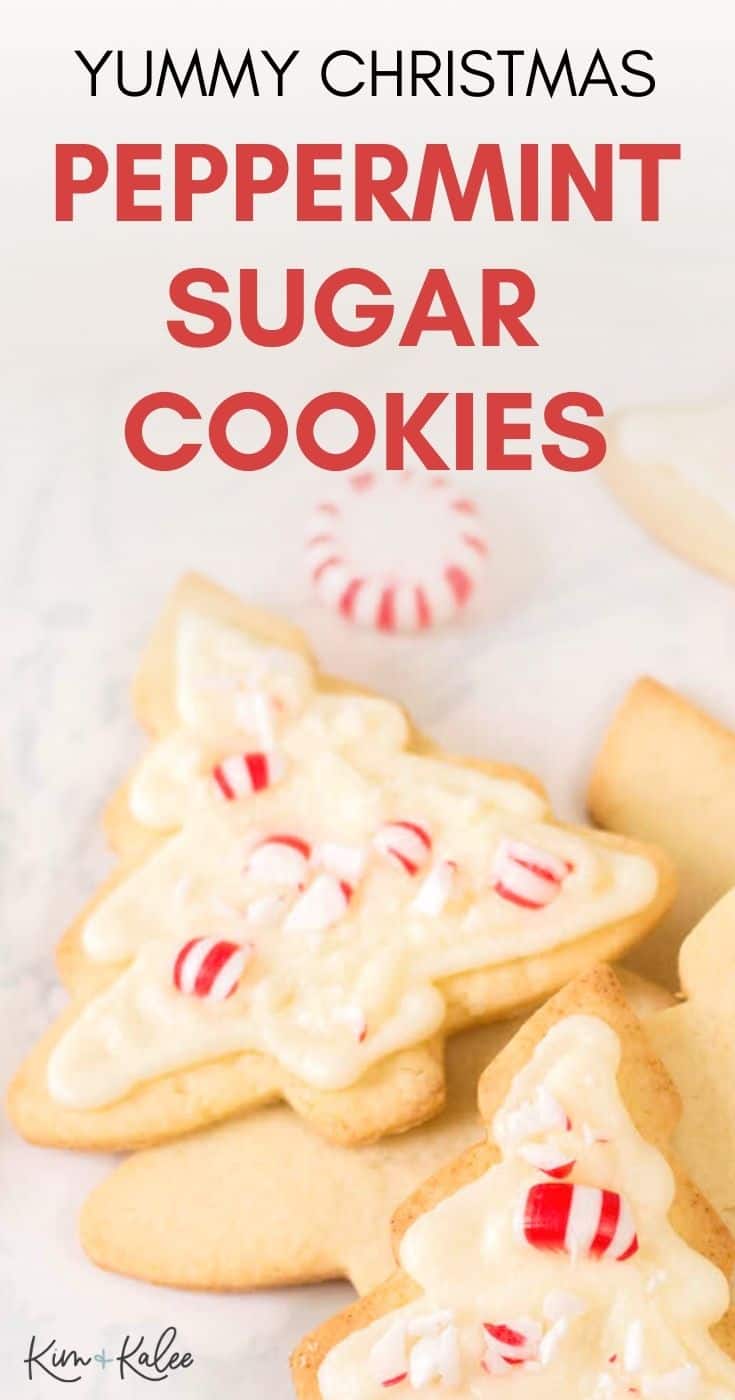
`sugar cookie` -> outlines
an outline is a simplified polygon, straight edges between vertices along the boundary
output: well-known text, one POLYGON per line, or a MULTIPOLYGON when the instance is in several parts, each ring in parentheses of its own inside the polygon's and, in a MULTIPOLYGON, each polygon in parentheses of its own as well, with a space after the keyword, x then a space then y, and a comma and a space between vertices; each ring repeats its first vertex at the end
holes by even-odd
POLYGON ((438 1111, 444 1099, 443 1044, 447 1035, 474 1022, 491 1021, 532 1004, 597 958, 616 958, 651 926, 670 903, 674 884, 668 860, 654 848, 554 822, 539 786, 512 768, 445 756, 415 735, 398 705, 323 682, 305 646, 290 630, 195 578, 178 589, 144 659, 135 698, 156 738, 114 810, 123 865, 61 943, 59 961, 74 996, 69 1011, 30 1056, 10 1088, 10 1115, 23 1133, 40 1143, 96 1148, 147 1145, 277 1098, 285 1098, 327 1137, 355 1145, 420 1123, 438 1111), (438 905, 423 883, 451 862, 452 885, 438 905), (285 848, 301 851, 302 874, 296 881, 285 848), (264 865, 263 844, 284 848, 264 865))
POLYGON ((482 1077, 479 1099, 488 1139, 438 1173, 395 1215, 394 1230, 401 1267, 382 1287, 307 1337, 291 1359, 298 1400, 375 1400, 384 1393, 492 1396, 508 1371, 518 1392, 536 1395, 684 1395, 719 1400, 735 1391, 735 1323, 728 1281, 735 1259, 735 1239, 670 1156, 669 1141, 678 1113, 677 1095, 608 968, 585 973, 531 1018, 482 1077), (573 1168, 563 1181, 529 1149, 542 1146, 573 1160, 573 1168))
POLYGON ((682 407, 657 406, 627 410, 611 417, 607 429, 608 452, 602 471, 620 500, 653 535, 696 565, 735 583, 735 400, 729 399, 714 403, 682 407))
POLYGON ((603 827, 637 839, 659 843, 673 857, 680 880, 677 899, 656 930, 627 956, 632 968, 674 989, 678 987, 677 956, 682 939, 708 910, 735 882, 735 735, 684 698, 651 678, 642 678, 631 688, 611 723, 595 763, 589 787, 588 800, 591 816, 603 827))

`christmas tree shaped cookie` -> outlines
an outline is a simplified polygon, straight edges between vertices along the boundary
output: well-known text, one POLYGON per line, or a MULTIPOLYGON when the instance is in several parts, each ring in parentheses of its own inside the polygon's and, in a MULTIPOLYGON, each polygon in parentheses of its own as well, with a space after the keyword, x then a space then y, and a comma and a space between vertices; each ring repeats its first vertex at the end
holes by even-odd
POLYGON ((70 1010, 23 1066, 9 1093, 11 1116, 24 1134, 42 1143, 114 1148, 147 1144, 283 1096, 332 1140, 357 1144, 421 1122, 438 1110, 444 1097, 442 1047, 447 1034, 475 1021, 490 1021, 533 1003, 598 957, 615 958, 644 933, 671 901, 672 879, 667 860, 653 848, 554 822, 539 786, 512 769, 443 756, 413 732, 400 708, 385 699, 353 693, 324 679, 294 635, 195 579, 180 588, 144 661, 136 694, 156 739, 109 818, 124 856, 120 870, 62 942, 58 959, 74 998, 70 1010))
POLYGON ((722 1400, 735 1394, 735 1333, 728 1280, 735 1258, 735 1243, 722 1223, 670 1159, 667 1144, 677 1113, 677 1096, 607 968, 580 978, 533 1017, 483 1076, 479 1099, 489 1138, 421 1189, 395 1219, 402 1268, 383 1287, 305 1340, 292 1360, 298 1400, 377 1400, 386 1393, 479 1400, 498 1395, 594 1400, 626 1396, 722 1400))

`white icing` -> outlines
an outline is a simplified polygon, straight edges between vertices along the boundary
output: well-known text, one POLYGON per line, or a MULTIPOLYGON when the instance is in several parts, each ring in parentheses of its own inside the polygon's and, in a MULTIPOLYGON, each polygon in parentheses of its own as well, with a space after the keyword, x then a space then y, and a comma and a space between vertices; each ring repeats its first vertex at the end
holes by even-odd
MULTIPOLYGON (((621 1047, 613 1030, 595 1017, 571 1016, 550 1030, 514 1083, 491 1128, 502 1158, 496 1166, 419 1218, 404 1236, 400 1262, 420 1291, 415 1301, 349 1336, 330 1351, 318 1372, 322 1400, 377 1400, 387 1394, 379 1367, 406 1360, 407 1378, 388 1391, 398 1397, 420 1391, 437 1400, 496 1400, 499 1384, 513 1400, 601 1399, 634 1393, 674 1400, 724 1400, 735 1393, 735 1365, 715 1344, 708 1331, 729 1307, 729 1288, 723 1274, 676 1235, 667 1217, 674 1193, 673 1175, 661 1154, 640 1137, 619 1094, 616 1079, 621 1047), (573 1125, 563 1133, 574 1146, 576 1181, 619 1193, 630 1203, 641 1248, 626 1261, 538 1250, 517 1235, 514 1224, 520 1198, 539 1177, 517 1149, 522 1105, 537 1100, 540 1091, 562 1104, 573 1125), (440 1379, 437 1365, 412 1367, 417 1322, 439 1313, 450 1320, 456 1368, 440 1379), (586 1145, 574 1125, 592 1116, 605 1127, 608 1144, 586 1145), (487 1336, 486 1323, 514 1329, 516 1337, 487 1336)), ((548 1146, 561 1140, 556 1126, 545 1139, 548 1146)))
MULTIPOLYGON (((306 1082, 325 1089, 345 1088, 383 1057, 435 1034, 445 1018, 442 982, 451 975, 526 957, 556 947, 645 907, 656 893, 657 871, 647 860, 545 823, 545 801, 524 785, 445 761, 400 750, 408 735, 402 712, 388 703, 351 696, 311 696, 302 658, 285 676, 257 665, 258 679, 299 716, 276 735, 288 761, 281 782, 235 801, 225 801, 203 769, 192 781, 191 748, 204 733, 200 696, 214 694, 224 708, 247 684, 255 643, 206 632, 198 619, 185 629, 182 712, 202 725, 194 739, 187 729, 159 743, 141 774, 147 799, 157 811, 189 808, 181 829, 99 903, 82 931, 86 953, 100 963, 133 963, 69 1028, 52 1055, 48 1082, 56 1098, 83 1108, 110 1102, 149 1077, 237 1051, 262 1050, 306 1082), (182 1009, 171 971, 180 948, 191 938, 214 938, 256 945, 237 990, 216 1011, 192 997, 182 1009), (509 839, 541 852, 564 875, 552 904, 529 911, 507 901, 491 888, 495 853, 509 839), (375 834, 400 820, 416 820, 430 833, 431 853, 414 835, 411 850, 427 861, 415 878, 375 849, 375 834), (274 844, 270 857, 262 843, 279 832, 304 841, 309 857, 294 861, 274 844), (429 860, 437 871, 456 866, 457 876, 444 893, 432 889, 429 860), (204 692, 197 664, 218 672, 219 689, 204 692)), ((222 759, 215 747, 207 762, 222 759)))
POLYGON ((620 416, 617 426, 618 445, 623 455, 643 470, 647 467, 670 467, 689 484, 729 513, 735 514, 735 399, 699 408, 647 408, 628 411, 620 416))

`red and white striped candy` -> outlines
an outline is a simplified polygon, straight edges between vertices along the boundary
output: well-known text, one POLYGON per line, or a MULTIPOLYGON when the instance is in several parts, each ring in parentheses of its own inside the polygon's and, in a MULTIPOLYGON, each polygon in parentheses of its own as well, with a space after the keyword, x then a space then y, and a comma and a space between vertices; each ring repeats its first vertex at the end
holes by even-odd
POLYGON ((458 866, 451 860, 445 859, 437 862, 422 883, 411 905, 415 912, 431 917, 435 917, 442 913, 452 893, 458 866))
POLYGON ((534 1320, 525 1318, 509 1323, 483 1323, 483 1328, 486 1335, 486 1353, 482 1363, 484 1369, 491 1374, 500 1374, 527 1361, 536 1359, 542 1335, 542 1326, 534 1320))
POLYGON ((351 622, 385 631, 416 631, 448 620, 464 607, 473 592, 488 553, 487 542, 474 502, 456 491, 447 479, 413 472, 379 473, 368 470, 349 477, 338 501, 321 502, 308 525, 306 539, 306 563, 319 599, 351 622))
POLYGON ((516 1145, 540 1134, 570 1131, 572 1124, 569 1116, 561 1103, 550 1091, 544 1082, 537 1086, 532 1098, 523 1101, 510 1111, 506 1110, 504 1131, 510 1143, 516 1145))
POLYGON ((276 752, 256 751, 227 757, 214 767, 212 775, 222 794, 229 801, 256 793, 271 786, 282 778, 285 772, 285 764, 281 755, 276 752))
POLYGON ((627 1202, 616 1192, 595 1187, 561 1182, 544 1182, 531 1187, 525 1195, 520 1223, 522 1237, 537 1250, 564 1252, 574 1257, 606 1258, 622 1261, 631 1257, 639 1248, 633 1216, 627 1202))
POLYGON ((386 1388, 395 1387, 408 1378, 407 1336, 404 1323, 399 1321, 394 1323, 371 1349, 369 1360, 370 1369, 376 1382, 386 1388))
POLYGON ((520 1147, 519 1155, 532 1166, 546 1175, 557 1180, 564 1180, 570 1175, 576 1164, 576 1159, 570 1157, 559 1149, 550 1144, 534 1143, 527 1143, 520 1147))
POLYGON ((380 853, 410 875, 415 876, 428 860, 431 854, 432 842, 430 834, 422 823, 405 820, 398 820, 382 825, 373 838, 373 844, 380 853))
POLYGON ((304 883, 311 855, 311 845, 298 836, 288 833, 276 833, 266 837, 255 846, 247 862, 246 873, 259 883, 279 886, 298 887, 304 883))
POLYGON ((319 932, 324 931, 342 918, 346 912, 354 892, 352 886, 327 872, 318 875, 293 906, 284 924, 285 932, 319 932))
POLYGON ((572 868, 567 861, 547 851, 520 841, 503 839, 498 846, 492 868, 492 887, 497 894, 506 900, 526 909, 539 909, 551 903, 561 891, 562 885, 572 868))
POLYGON ((253 944, 240 944, 226 940, 195 938, 186 943, 179 951, 173 967, 173 983, 181 993, 217 1002, 225 1000, 236 991, 244 970, 254 951, 253 944))

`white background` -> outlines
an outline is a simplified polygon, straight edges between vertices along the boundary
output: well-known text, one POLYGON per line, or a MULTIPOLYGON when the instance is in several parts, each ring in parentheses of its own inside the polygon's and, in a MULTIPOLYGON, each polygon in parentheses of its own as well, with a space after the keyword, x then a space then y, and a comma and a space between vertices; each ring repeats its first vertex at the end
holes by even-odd
MULTIPOLYGON (((4 40, 2 83, 1 372, 3 616, 2 874, 5 892, 0 971, 0 1068, 5 1078, 58 1001, 51 958, 53 941, 108 866, 96 818, 105 796, 141 750, 127 702, 127 685, 148 628, 178 573, 195 566, 259 602, 281 609, 310 631, 327 668, 403 698, 422 725, 454 748, 514 760, 540 772, 564 814, 581 812, 585 775, 612 705, 643 669, 685 690, 735 725, 732 592, 661 551, 626 518, 596 475, 566 476, 540 463, 531 473, 473 477, 493 546, 487 581, 462 625, 419 641, 387 639, 349 630, 314 604, 304 580, 301 541, 305 514, 324 482, 292 452, 260 476, 242 477, 205 454, 180 474, 156 475, 133 464, 122 443, 122 421, 133 399, 157 386, 188 392, 205 406, 245 386, 272 394, 291 412, 324 388, 345 388, 377 404, 386 389, 530 389, 541 401, 569 386, 596 392, 608 408, 646 399, 693 400, 734 382, 730 336, 734 317, 731 72, 735 49, 725 7, 703 4, 681 16, 648 4, 618 8, 615 30, 569 4, 544 23, 543 8, 454 5, 450 17, 435 7, 371 5, 359 19, 329 5, 299 24, 297 5, 272 4, 265 14, 232 5, 53 5, 25 6, 4 40), (289 145, 300 140, 394 140, 412 150, 435 138, 467 152, 478 140, 571 140, 584 154, 595 140, 680 140, 684 161, 664 171, 663 223, 641 228, 627 197, 614 225, 530 226, 295 226, 282 200, 252 228, 232 225, 216 200, 195 226, 113 225, 107 198, 92 202, 77 226, 52 222, 54 141, 266 140, 289 145), (320 53, 335 47, 539 47, 554 55, 565 41, 579 53, 650 46, 656 55, 657 93, 643 102, 594 94, 585 99, 338 101, 319 94, 307 52, 288 101, 88 99, 73 49, 192 47, 302 47, 309 38, 320 53), (367 351, 338 351, 312 334, 283 351, 257 352, 235 338, 220 349, 197 353, 174 346, 165 332, 168 279, 189 263, 209 264, 232 276, 240 265, 259 265, 272 280, 287 264, 305 265, 314 281, 336 267, 359 262, 386 275, 406 311, 421 268, 445 264, 472 314, 479 266, 511 264, 531 272, 539 295, 532 322, 539 350, 455 350, 430 337, 415 351, 397 350, 391 337, 367 351)), ((198 1360, 192 1371, 167 1383, 167 1396, 286 1400, 286 1349, 349 1290, 305 1290, 255 1299, 172 1295, 96 1273, 75 1242, 75 1211, 107 1163, 31 1150, 0 1126, 0 1373, 9 1394, 55 1395, 54 1382, 27 1384, 20 1363, 32 1331, 87 1349, 114 1345, 125 1331, 175 1324, 198 1360)), ((118 1382, 98 1372, 80 1382, 80 1395, 111 1395, 118 1382)))

